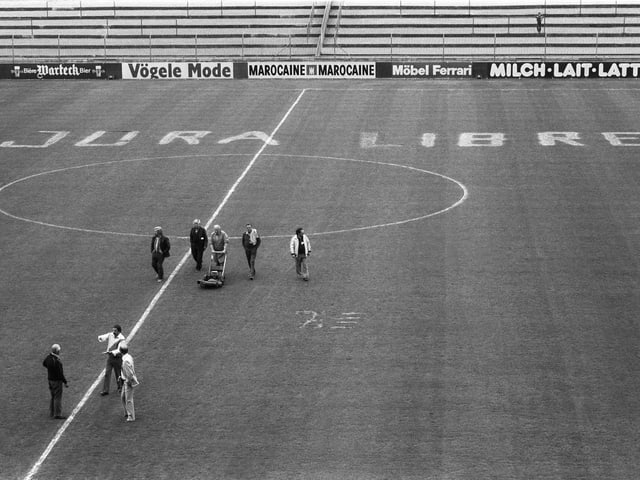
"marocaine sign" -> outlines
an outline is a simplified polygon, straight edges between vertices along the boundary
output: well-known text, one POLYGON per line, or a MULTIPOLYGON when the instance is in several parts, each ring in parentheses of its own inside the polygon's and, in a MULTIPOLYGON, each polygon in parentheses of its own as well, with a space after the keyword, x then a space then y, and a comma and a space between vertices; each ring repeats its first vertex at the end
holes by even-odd
POLYGON ((487 78, 640 78, 640 62, 594 62, 521 62, 513 63, 503 62, 487 64, 487 78))
POLYGON ((376 62, 250 62, 248 65, 248 78, 252 79, 259 78, 305 78, 309 79, 330 78, 355 79, 376 78, 376 62))

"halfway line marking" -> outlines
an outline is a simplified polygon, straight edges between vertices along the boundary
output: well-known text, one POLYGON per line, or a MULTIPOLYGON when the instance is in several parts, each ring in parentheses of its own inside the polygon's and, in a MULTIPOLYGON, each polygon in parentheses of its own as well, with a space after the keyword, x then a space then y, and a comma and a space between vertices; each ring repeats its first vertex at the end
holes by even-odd
MULTIPOLYGON (((32 480, 52 450, 61 438, 63 434, 100 383, 104 375, 103 369, 96 379, 73 410, 71 414, 62 425, 39 458, 24 478, 24 480, 32 480)), ((232 195, 242 180, 244 179, 259 157, 271 141, 303 96, 307 89, 303 89, 281 120, 245 169, 229 190, 224 198, 207 222, 205 226, 208 229, 232 195)), ((178 272, 190 257, 190 251, 187 250, 166 281, 153 298, 150 303, 129 334, 127 342, 131 340, 144 323, 151 312, 178 272)))

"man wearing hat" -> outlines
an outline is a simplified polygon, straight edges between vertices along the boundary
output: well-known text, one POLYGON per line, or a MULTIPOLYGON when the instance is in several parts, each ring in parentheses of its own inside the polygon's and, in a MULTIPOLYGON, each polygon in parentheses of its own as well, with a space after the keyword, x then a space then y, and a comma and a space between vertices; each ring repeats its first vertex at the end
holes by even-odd
POLYGON ((63 389, 62 385, 68 388, 68 384, 64 374, 62 362, 60 358, 60 344, 53 344, 51 348, 51 353, 43 360, 43 366, 48 370, 48 383, 51 396, 50 403, 50 417, 57 419, 65 419, 66 417, 62 415, 62 395, 63 389))
POLYGON ((164 277, 163 264, 165 258, 170 256, 170 242, 168 237, 164 236, 160 226, 156 226, 154 229, 154 235, 151 242, 152 264, 153 269, 155 270, 158 276, 157 281, 162 282, 164 277))
POLYGON ((196 269, 199 271, 202 267, 202 261, 203 253, 207 246, 208 240, 206 229, 202 227, 200 219, 194 219, 192 228, 190 234, 191 253, 196 263, 196 269))
POLYGON ((113 370, 117 383, 117 390, 121 392, 122 384, 121 378, 122 356, 119 346, 125 341, 125 337, 121 332, 121 326, 117 323, 113 327, 111 332, 98 336, 98 342, 107 342, 107 350, 103 353, 107 356, 105 374, 101 396, 109 395, 111 373, 113 370))

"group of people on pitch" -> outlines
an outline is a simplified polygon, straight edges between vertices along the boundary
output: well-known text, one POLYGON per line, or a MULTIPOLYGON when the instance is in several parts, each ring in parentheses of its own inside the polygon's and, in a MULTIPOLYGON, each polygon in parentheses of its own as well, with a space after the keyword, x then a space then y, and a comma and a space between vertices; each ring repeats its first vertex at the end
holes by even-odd
MULTIPOLYGON (((229 240, 227 233, 217 224, 213 226, 213 231, 208 235, 205 226, 201 225, 200 219, 195 218, 189 236, 192 257, 196 263, 196 269, 201 271, 204 251, 210 243, 212 254, 212 261, 214 266, 223 266, 226 257, 229 240)), ((296 229, 295 233, 290 240, 290 253, 295 260, 296 274, 308 282, 309 276, 307 260, 311 252, 311 245, 308 237, 302 227, 296 229)), ((161 227, 157 226, 154 230, 154 235, 151 241, 152 267, 157 274, 157 281, 162 282, 164 278, 163 262, 166 257, 170 256, 171 243, 168 237, 164 235, 161 227)), ((255 263, 258 249, 261 243, 261 239, 256 229, 250 224, 246 224, 246 229, 242 236, 242 245, 245 251, 249 272, 249 279, 253 280, 256 274, 255 263)))
MULTIPOLYGON (((111 376, 113 371, 122 404, 126 421, 135 422, 134 389, 139 383, 135 370, 133 357, 129 352, 129 348, 125 337, 119 324, 115 324, 110 332, 98 336, 98 342, 107 342, 107 349, 103 352, 106 356, 106 364, 101 395, 105 396, 109 394, 111 376)), ((68 388, 68 382, 65 376, 63 364, 60 356, 61 346, 56 343, 51 346, 50 352, 44 360, 43 365, 47 370, 47 376, 50 393, 49 413, 52 419, 65 419, 68 417, 62 414, 62 399, 63 385, 68 388)))
MULTIPOLYGON (((114 372, 127 423, 135 421, 135 412, 133 396, 134 388, 139 384, 134 367, 134 363, 120 325, 115 324, 111 332, 98 336, 98 341, 107 343, 107 348, 104 353, 107 357, 105 372, 101 396, 109 395, 111 374, 114 372)), ((213 257, 212 261, 219 265, 223 265, 230 237, 218 225, 214 225, 212 233, 209 237, 199 219, 195 219, 190 233, 191 253, 196 263, 196 269, 201 270, 203 253, 210 241, 213 257)), ((50 352, 43 362, 43 366, 47 369, 50 394, 50 417, 57 419, 67 419, 62 413, 62 391, 68 384, 60 355, 61 348, 59 344, 53 344, 50 352)), ((290 253, 295 260, 296 273, 306 281, 310 278, 306 261, 311 252, 311 244, 303 228, 298 228, 290 240, 290 253)), ((164 275, 162 264, 165 258, 170 256, 170 239, 164 235, 161 227, 155 227, 155 232, 151 242, 152 265, 158 276, 158 281, 162 283, 164 275)), ((242 237, 242 244, 245 251, 249 269, 249 278, 253 280, 255 276, 255 259, 261 240, 256 229, 248 223, 242 237)))

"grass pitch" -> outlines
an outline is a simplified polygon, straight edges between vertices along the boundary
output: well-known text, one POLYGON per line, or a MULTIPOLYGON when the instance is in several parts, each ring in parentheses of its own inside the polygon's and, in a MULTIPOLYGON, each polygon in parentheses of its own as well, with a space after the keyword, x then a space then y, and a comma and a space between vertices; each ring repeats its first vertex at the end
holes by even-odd
POLYGON ((186 237, 193 218, 209 219, 263 145, 254 132, 270 135, 283 118, 282 126, 214 219, 233 237, 226 286, 214 291, 201 290, 191 259, 178 272, 130 343, 142 385, 136 391, 137 422, 125 425, 118 397, 92 394, 42 464, 35 478, 96 479, 129 478, 312 479, 635 479, 640 418, 638 340, 638 146, 612 146, 602 132, 640 132, 637 117, 640 89, 632 82, 256 82, 3 82, 0 142, 38 146, 57 132, 69 132, 48 148, 0 148, 0 204, 1 256, 2 338, 0 455, 1 479, 23 479, 61 426, 48 418, 47 374, 40 364, 52 342, 60 343, 69 385, 62 401, 67 414, 83 397, 105 364, 97 337, 119 322, 128 335, 158 291, 147 250, 154 225, 161 224, 174 245, 165 271, 172 272, 188 248, 186 237), (312 236, 311 282, 297 280, 287 240, 299 225, 312 236), (249 282, 239 238, 246 222, 254 223, 263 237, 255 280, 249 282), (503 133, 502 146, 461 146, 461 133, 503 133), (541 146, 538 132, 579 132, 579 145, 541 146), (162 140, 175 131, 190 132, 200 143, 162 140), (129 132, 138 132, 124 145, 111 147, 129 132), (299 104, 285 116, 304 88, 299 104))

